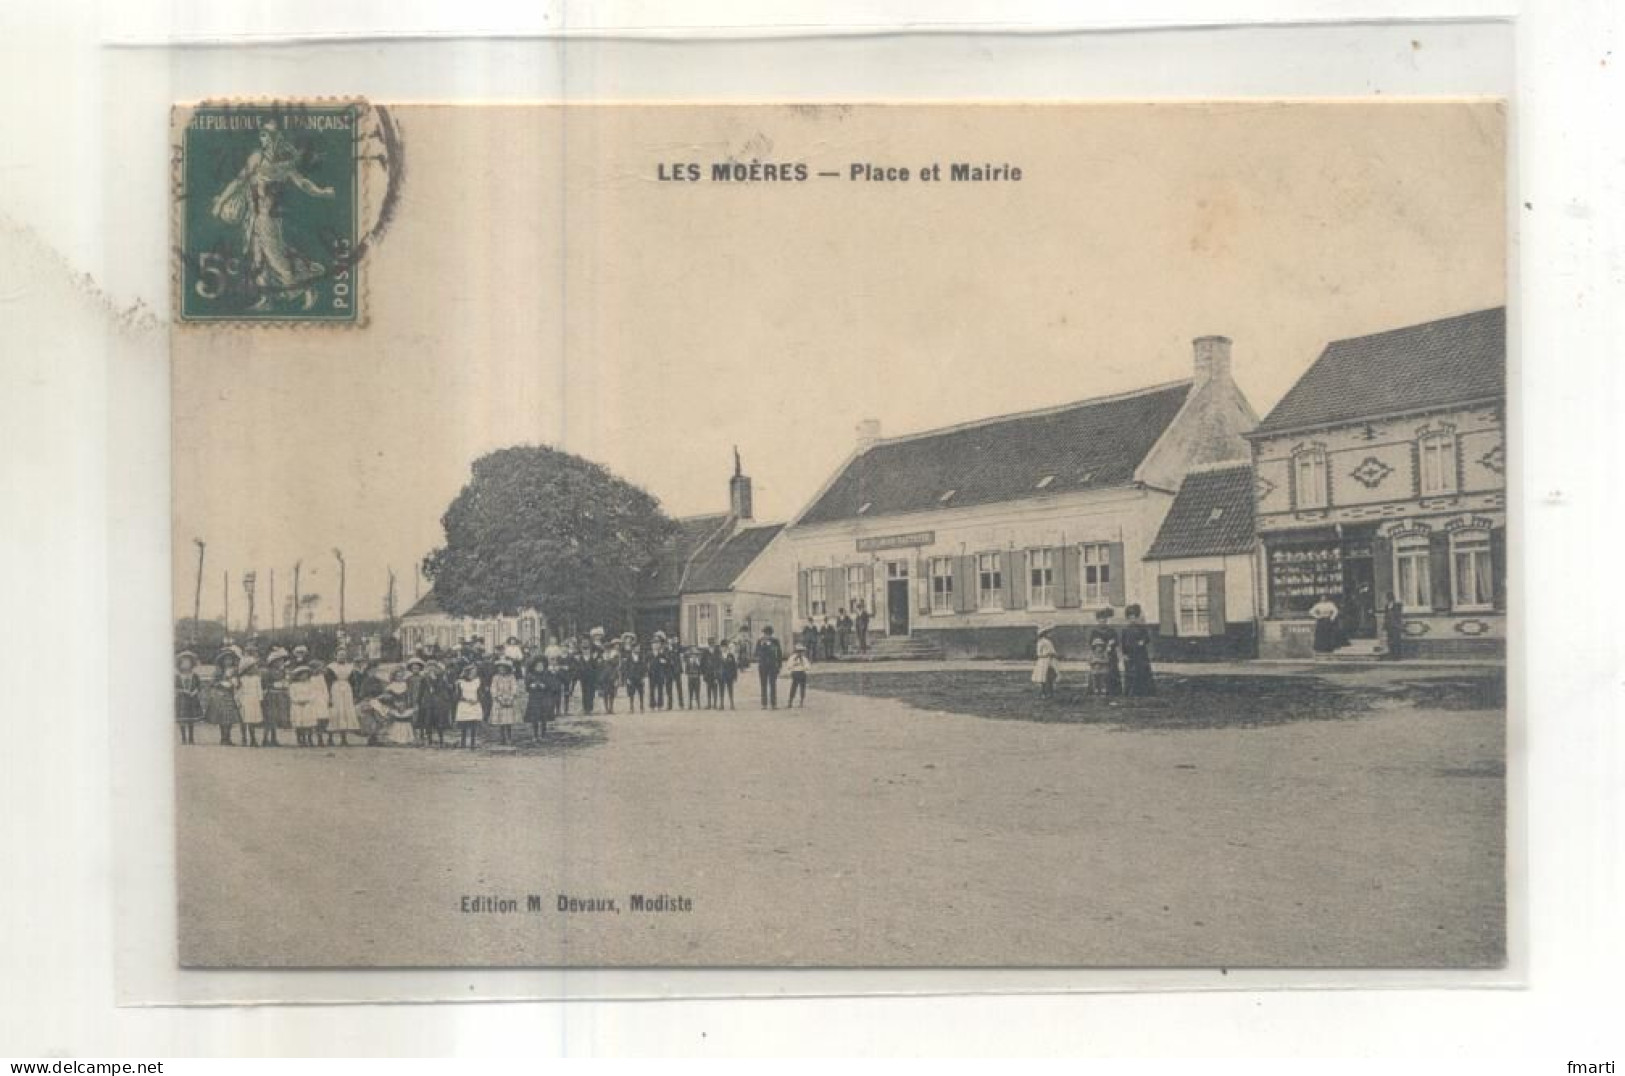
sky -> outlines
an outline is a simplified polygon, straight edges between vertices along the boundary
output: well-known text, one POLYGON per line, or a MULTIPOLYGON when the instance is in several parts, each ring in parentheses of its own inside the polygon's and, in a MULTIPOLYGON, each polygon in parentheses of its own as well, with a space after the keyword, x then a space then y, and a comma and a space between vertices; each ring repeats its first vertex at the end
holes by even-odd
POLYGON ((322 594, 317 620, 337 619, 336 547, 347 557, 347 618, 379 616, 391 566, 403 609, 426 587, 413 568, 443 537, 439 519, 480 453, 515 443, 547 443, 592 458, 652 492, 673 516, 724 511, 735 444, 754 483, 758 519, 790 519, 852 451, 858 421, 873 417, 890 436, 1189 377, 1194 336, 1231 336, 1235 379, 1263 416, 1330 341, 1504 303, 1506 270, 1505 112, 1497 102, 1235 103, 1068 106, 397 106, 404 160, 389 179, 372 176, 374 212, 386 181, 398 184, 397 210, 362 265, 367 323, 358 329, 178 327, 173 337, 174 595, 177 616, 191 613, 198 537, 207 542, 202 615, 219 618, 228 586, 234 627, 243 621, 242 571, 257 570, 262 627, 273 569, 280 603, 299 559, 303 591, 322 594), (1023 178, 995 183, 922 182, 921 167, 958 161, 1014 164, 1023 178), (806 164, 807 182, 714 183, 712 162, 806 164), (850 180, 853 163, 911 169, 909 181, 850 180), (701 183, 661 180, 690 162, 701 165, 701 183))

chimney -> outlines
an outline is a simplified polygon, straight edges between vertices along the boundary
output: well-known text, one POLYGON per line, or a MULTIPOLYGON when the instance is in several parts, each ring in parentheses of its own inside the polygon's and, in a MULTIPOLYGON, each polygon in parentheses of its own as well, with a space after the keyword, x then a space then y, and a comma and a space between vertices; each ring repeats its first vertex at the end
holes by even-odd
POLYGON ((734 452, 734 472, 729 482, 730 500, 730 514, 740 521, 750 521, 753 517, 752 483, 750 478, 743 473, 739 451, 735 445, 734 452))
POLYGON ((1217 381, 1228 381, 1231 377, 1231 340, 1225 336, 1210 335, 1195 338, 1193 342, 1195 384, 1200 386, 1217 381))
POLYGON ((860 421, 856 426, 857 445, 859 452, 871 447, 881 439, 881 425, 878 419, 868 418, 860 421))

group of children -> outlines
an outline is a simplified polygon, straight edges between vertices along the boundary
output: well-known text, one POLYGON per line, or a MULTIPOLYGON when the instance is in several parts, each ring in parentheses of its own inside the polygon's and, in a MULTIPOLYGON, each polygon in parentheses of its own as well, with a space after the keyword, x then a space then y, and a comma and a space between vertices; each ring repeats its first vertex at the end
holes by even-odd
MULTIPOLYGON (((1120 631, 1109 624, 1115 612, 1109 608, 1098 610, 1095 624, 1086 635, 1088 670, 1086 694, 1098 696, 1147 696, 1156 694, 1150 656, 1152 634, 1144 623, 1140 605, 1130 604, 1124 611, 1129 623, 1120 631)), ((1054 626, 1039 628, 1036 659, 1031 678, 1043 697, 1053 697, 1060 672, 1060 657, 1053 640, 1054 626)))
MULTIPOLYGON (((515 637, 490 654, 481 639, 468 640, 449 654, 421 649, 384 675, 380 661, 358 664, 342 646, 332 662, 311 661, 306 646, 272 649, 262 660, 252 644, 247 650, 229 643, 215 658, 210 678, 201 676, 197 654, 186 650, 176 657, 175 708, 182 744, 194 744, 197 723, 216 725, 221 745, 280 746, 279 732, 292 730, 297 746, 350 746, 352 734, 367 744, 445 746, 447 732, 457 729, 459 747, 473 748, 484 728, 509 745, 516 727, 529 725, 533 741, 579 697, 582 712, 612 714, 623 692, 628 713, 656 709, 735 709, 735 684, 753 657, 762 680, 762 706, 776 708, 782 652, 769 626, 754 646, 711 644, 688 647, 658 631, 645 646, 632 633, 606 638, 601 628, 584 637, 527 651, 515 637)), ((805 706, 808 657, 800 644, 786 664, 791 680, 790 703, 805 706)))

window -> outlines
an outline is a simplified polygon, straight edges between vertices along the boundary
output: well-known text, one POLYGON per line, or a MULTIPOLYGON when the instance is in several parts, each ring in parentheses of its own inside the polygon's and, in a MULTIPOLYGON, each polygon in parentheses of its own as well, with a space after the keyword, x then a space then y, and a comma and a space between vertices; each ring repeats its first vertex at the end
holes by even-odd
POLYGON ((1493 581, 1489 533, 1480 530, 1454 532, 1450 537, 1452 574, 1453 608, 1460 610, 1489 609, 1493 603, 1493 581))
POLYGON ((1455 439, 1452 433, 1446 431, 1423 434, 1419 439, 1420 492, 1424 494, 1436 494, 1454 492, 1457 484, 1456 477, 1455 439))
POLYGON ((1036 489, 1044 489, 1052 484, 1056 476, 1053 474, 1047 474, 1040 478, 1036 485, 1036 489))
POLYGON ((714 626, 714 606, 709 603, 699 604, 696 630, 694 642, 701 645, 710 645, 716 638, 714 626))
POLYGON ((826 615, 828 610, 826 584, 826 571, 822 569, 811 569, 808 573, 808 616, 821 616, 826 615))
POLYGON ((939 496, 938 500, 940 504, 946 504, 952 499, 957 491, 954 489, 947 490, 939 496))
POLYGON ((859 604, 864 602, 866 589, 864 579, 865 568, 861 565, 850 565, 845 570, 845 589, 846 609, 853 612, 859 604))
POLYGON ((1196 636, 1207 635, 1210 631, 1209 610, 1208 577, 1205 573, 1176 575, 1176 609, 1178 634, 1182 636, 1196 636))
POLYGON ((1426 534, 1414 534, 1394 538, 1396 597, 1405 609, 1426 609, 1431 606, 1432 592, 1429 539, 1426 534))
POLYGON ((909 577, 907 561, 896 560, 887 562, 887 578, 890 580, 905 580, 909 577))
POLYGON ((1110 546, 1104 543, 1084 544, 1081 551, 1082 571, 1082 601, 1085 606, 1103 606, 1109 604, 1111 587, 1110 546))
POLYGON ((1293 470, 1295 481, 1295 507, 1299 509, 1324 508, 1328 503, 1326 456, 1323 449, 1316 448, 1299 451, 1293 458, 1293 470))
POLYGON ((1027 557, 1029 581, 1028 602, 1030 607, 1043 609, 1055 607, 1053 557, 1053 550, 1047 548, 1030 550, 1027 557))
POLYGON ((940 557, 931 559, 929 568, 931 584, 931 612, 936 613, 948 613, 954 611, 954 588, 953 559, 948 557, 940 557))
POLYGON ((1001 609, 1003 604, 1002 554, 995 552, 978 554, 976 559, 978 579, 978 609, 1001 609))
POLYGON ((735 627, 733 607, 732 603, 724 603, 722 607, 722 627, 721 638, 726 641, 732 639, 735 633, 735 627))

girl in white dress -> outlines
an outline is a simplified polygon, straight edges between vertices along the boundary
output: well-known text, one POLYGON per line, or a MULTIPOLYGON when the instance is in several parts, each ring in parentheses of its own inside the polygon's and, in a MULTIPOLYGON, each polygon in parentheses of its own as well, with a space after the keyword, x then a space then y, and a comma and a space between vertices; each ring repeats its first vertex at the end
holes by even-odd
POLYGON ((519 685, 510 661, 504 659, 496 662, 490 689, 492 701, 490 724, 500 730, 502 744, 511 743, 512 728, 519 722, 519 685))
POLYGON ((1059 676, 1059 664, 1058 653, 1051 638, 1052 628, 1046 625, 1038 633, 1035 664, 1031 676, 1032 683, 1039 685, 1042 697, 1051 697, 1054 693, 1054 686, 1059 676))
POLYGON ((476 739, 476 732, 483 718, 483 708, 481 699, 482 689, 477 665, 469 664, 463 670, 457 683, 455 718, 459 732, 459 747, 474 748, 476 739))
POLYGON ((244 742, 250 746, 260 746, 258 733, 264 724, 265 718, 262 702, 264 695, 264 686, 257 660, 252 654, 244 658, 237 684, 237 699, 244 730, 244 742))
POLYGON ((291 715, 291 723, 295 731, 297 746, 313 746, 317 745, 318 722, 325 718, 327 694, 325 682, 315 676, 313 667, 300 665, 292 670, 288 687, 291 715))
POLYGON ((348 735, 352 732, 359 734, 363 731, 355 700, 355 682, 358 670, 345 652, 341 651, 327 669, 327 680, 330 700, 329 707, 327 744, 332 745, 334 732, 340 735, 342 746, 349 746, 348 735))
POLYGON ((413 746, 416 741, 413 728, 413 720, 416 710, 411 701, 404 669, 397 669, 397 676, 386 688, 383 699, 383 708, 389 724, 385 739, 387 744, 399 746, 413 746))

